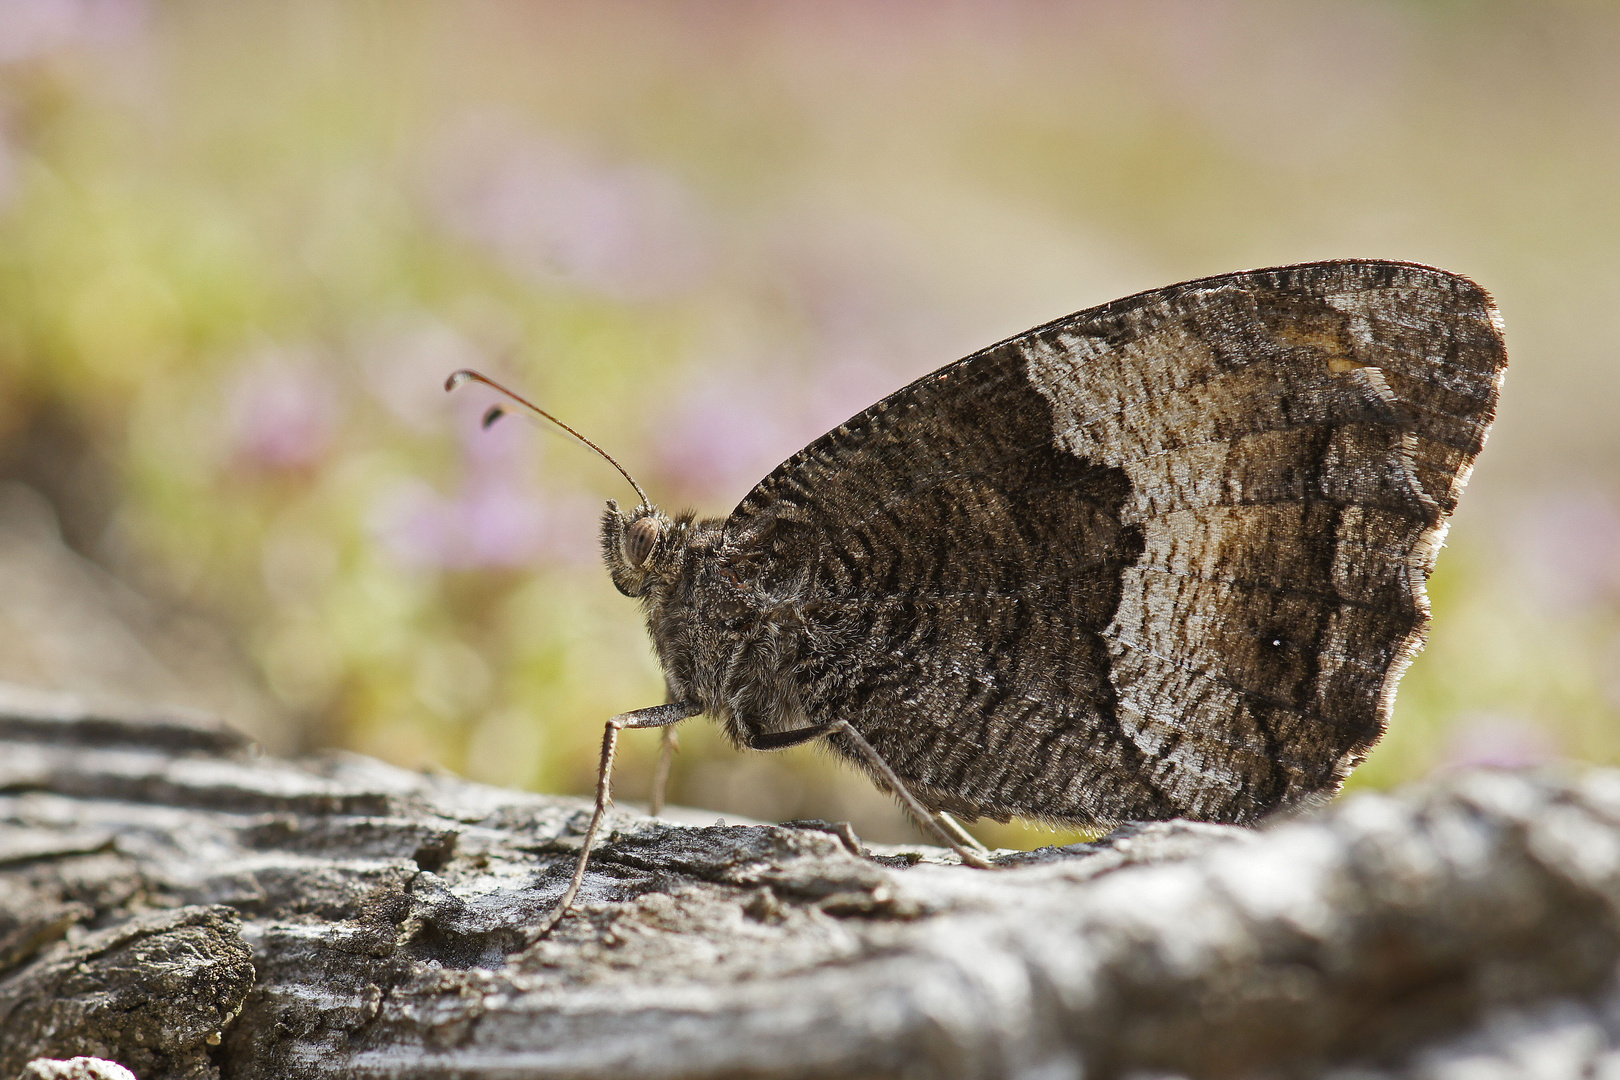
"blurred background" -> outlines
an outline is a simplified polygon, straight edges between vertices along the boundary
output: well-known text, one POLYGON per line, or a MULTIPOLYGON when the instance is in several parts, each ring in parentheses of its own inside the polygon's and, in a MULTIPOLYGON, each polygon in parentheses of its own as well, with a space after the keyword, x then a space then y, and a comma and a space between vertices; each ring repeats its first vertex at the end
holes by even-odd
MULTIPOLYGON (((1192 0, 1122 4, 827 0, 800 3, 272 2, 0 0, 0 679, 216 711, 283 754, 337 746, 498 784, 577 794, 590 790, 604 717, 663 700, 639 615, 602 572, 595 540, 603 499, 630 495, 613 470, 566 439, 516 421, 478 429, 487 391, 441 392, 446 373, 468 364, 507 378, 619 456, 663 507, 723 514, 783 457, 885 393, 950 360, 1049 319, 1142 289, 1242 268, 1346 256, 1412 259, 1471 275, 1498 297, 1513 357, 1501 412, 1431 586, 1436 618, 1430 645, 1404 681, 1390 734, 1351 783, 1385 787, 1465 764, 1620 759, 1620 5, 1592 2, 1192 0)), ((868 782, 813 750, 741 755, 704 719, 683 725, 672 799, 736 815, 851 819, 871 839, 904 839, 908 827, 868 782)), ((627 736, 615 787, 625 803, 646 797, 658 734, 627 736)), ((994 843, 1034 845, 1061 838, 1037 828, 981 828, 994 843)))

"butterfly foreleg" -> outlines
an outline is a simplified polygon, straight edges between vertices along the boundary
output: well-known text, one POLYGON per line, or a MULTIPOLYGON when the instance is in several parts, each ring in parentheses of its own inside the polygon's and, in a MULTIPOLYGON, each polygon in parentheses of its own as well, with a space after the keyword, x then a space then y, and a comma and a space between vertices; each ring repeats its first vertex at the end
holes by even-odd
POLYGON ((975 849, 976 844, 963 843, 922 804, 870 743, 844 719, 828 723, 778 732, 749 734, 745 740, 749 748, 759 750, 780 750, 819 738, 839 734, 843 735, 867 763, 899 797, 915 819, 958 855, 964 863, 982 869, 991 869, 995 866, 975 849))
POLYGON ((649 815, 656 817, 663 813, 665 793, 674 755, 679 749, 678 735, 675 726, 664 726, 661 740, 659 754, 655 768, 649 799, 649 815))
POLYGON ((944 830, 952 835, 959 843, 983 854, 989 854, 989 849, 963 827, 954 816, 943 810, 934 812, 934 819, 944 830))
POLYGON ((700 706, 687 703, 668 703, 610 717, 605 726, 593 813, 582 842, 578 859, 571 879, 563 894, 534 935, 533 940, 538 941, 550 933, 569 912, 582 884, 591 851, 602 819, 611 803, 611 774, 619 731, 626 729, 667 727, 703 711, 700 706))

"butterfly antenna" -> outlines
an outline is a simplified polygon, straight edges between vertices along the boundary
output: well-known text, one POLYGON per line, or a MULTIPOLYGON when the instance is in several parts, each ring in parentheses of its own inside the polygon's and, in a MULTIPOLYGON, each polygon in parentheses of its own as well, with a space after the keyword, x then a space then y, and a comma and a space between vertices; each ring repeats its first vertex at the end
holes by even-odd
MULTIPOLYGON (((650 501, 640 486, 622 465, 603 449, 570 426, 513 391, 479 372, 471 369, 459 369, 446 379, 445 388, 447 392, 469 381, 476 381, 488 386, 554 424, 599 455, 616 469, 635 490, 643 506, 651 506, 650 501)), ((501 406, 493 406, 484 416, 482 426, 487 428, 502 416, 505 411, 501 406)))

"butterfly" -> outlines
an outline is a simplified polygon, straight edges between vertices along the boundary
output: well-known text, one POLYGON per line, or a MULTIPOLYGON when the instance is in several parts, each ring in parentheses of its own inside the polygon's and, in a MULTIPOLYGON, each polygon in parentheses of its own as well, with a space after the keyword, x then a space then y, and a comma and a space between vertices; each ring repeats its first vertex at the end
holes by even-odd
MULTIPOLYGON (((610 501, 602 522, 602 552, 615 587, 639 602, 669 689, 669 702, 611 718, 605 732, 596 803, 572 880, 539 933, 548 933, 571 909, 605 808, 618 732, 710 714, 738 746, 767 751, 819 739, 869 774, 971 864, 991 865, 954 818, 1023 818, 1083 827, 1175 818, 1246 824, 1330 798, 1385 731, 1399 678, 1421 646, 1430 617, 1424 586, 1495 411, 1506 361, 1500 318, 1489 295, 1468 279, 1421 265, 1382 261, 1337 261, 1226 274, 1131 296, 1039 326, 922 377, 814 441, 770 473, 724 519, 665 515, 611 457, 641 498, 629 511, 610 501)), ((490 379, 464 370, 446 384, 490 379)))

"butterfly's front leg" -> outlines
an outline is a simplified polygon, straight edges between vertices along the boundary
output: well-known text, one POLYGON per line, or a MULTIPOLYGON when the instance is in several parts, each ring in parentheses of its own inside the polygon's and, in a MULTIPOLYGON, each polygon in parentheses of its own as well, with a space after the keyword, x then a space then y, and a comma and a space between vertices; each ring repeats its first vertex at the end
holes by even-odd
POLYGON ((817 738, 838 734, 844 735, 857 751, 899 797, 916 820, 930 830, 948 847, 955 851, 965 864, 982 869, 994 869, 994 864, 968 844, 961 842, 924 806, 863 736, 846 719, 780 732, 756 733, 747 736, 746 743, 753 750, 778 750, 801 744, 817 738))
POLYGON ((672 725, 663 729, 658 757, 653 777, 649 799, 649 815, 656 817, 662 814, 665 801, 665 794, 674 755, 679 750, 679 742, 676 728, 672 725))
POLYGON ((569 912, 582 884, 588 861, 601 820, 611 802, 610 784, 612 767, 619 732, 624 729, 667 727, 701 712, 703 707, 690 703, 669 703, 614 716, 608 720, 605 727, 594 808, 571 880, 561 897, 532 938, 536 942, 549 934, 569 912))
POLYGON ((985 855, 989 855, 989 849, 963 827, 954 816, 943 810, 934 812, 933 818, 937 824, 956 839, 959 843, 985 855))
MULTIPOLYGON (((667 785, 674 755, 679 750, 679 742, 676 728, 672 725, 666 725, 662 732, 658 759, 656 764, 649 797, 649 815, 656 817, 663 813, 667 785)), ((680 697, 666 679, 667 702, 674 703, 680 700, 680 697)))

